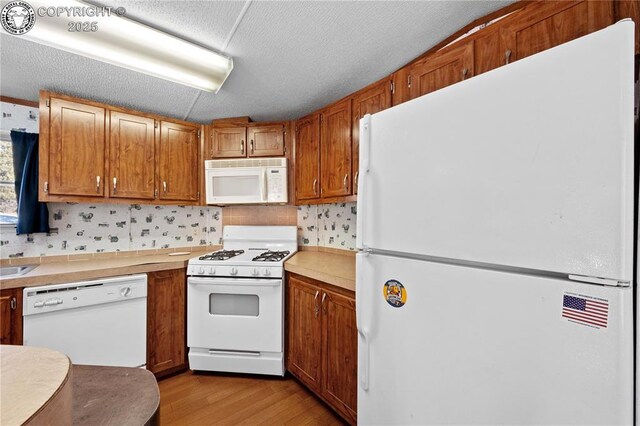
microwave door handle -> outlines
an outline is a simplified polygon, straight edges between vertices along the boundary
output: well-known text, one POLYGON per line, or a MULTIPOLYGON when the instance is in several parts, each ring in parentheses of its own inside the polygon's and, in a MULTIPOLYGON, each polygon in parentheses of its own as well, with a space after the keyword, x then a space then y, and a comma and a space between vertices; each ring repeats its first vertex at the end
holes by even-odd
POLYGON ((261 179, 261 181, 262 179, 260 191, 261 189, 261 200, 264 202, 268 201, 267 200, 267 169, 265 168, 262 173, 261 179))

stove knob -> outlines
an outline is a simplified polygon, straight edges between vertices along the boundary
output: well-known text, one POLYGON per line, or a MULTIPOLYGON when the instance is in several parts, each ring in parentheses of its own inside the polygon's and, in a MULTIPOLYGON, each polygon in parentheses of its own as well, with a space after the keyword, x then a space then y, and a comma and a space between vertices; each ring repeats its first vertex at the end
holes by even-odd
POLYGON ((210 269, 209 267, 209 275, 214 275, 216 270, 215 271, 215 267, 211 267, 210 269))
POLYGON ((258 276, 259 274, 259 272, 258 268, 254 268, 252 274, 254 276, 258 276))
POLYGON ((270 276, 271 272, 268 268, 265 268, 264 273, 265 276, 270 276))
POLYGON ((238 274, 238 269, 234 267, 231 270, 231 275, 235 275, 234 276, 238 274))
POLYGON ((198 271, 198 274, 203 275, 205 271, 204 268, 205 267, 200 267, 198 271))
POLYGON ((43 301, 36 301, 34 304, 35 309, 36 308, 45 306, 43 301))

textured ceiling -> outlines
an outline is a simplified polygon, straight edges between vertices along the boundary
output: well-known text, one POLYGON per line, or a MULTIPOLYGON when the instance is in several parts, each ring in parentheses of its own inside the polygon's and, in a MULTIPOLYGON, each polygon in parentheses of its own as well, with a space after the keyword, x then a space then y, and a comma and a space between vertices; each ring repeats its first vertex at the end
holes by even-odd
POLYGON ((99 0, 91 3, 126 8, 127 16, 159 29, 234 57, 234 69, 218 94, 208 93, 3 34, 0 38, 0 91, 3 95, 35 101, 41 88, 197 122, 207 123, 216 118, 250 115, 256 121, 297 118, 344 96, 392 72, 471 21, 508 4, 513 1, 347 1, 335 2, 313 1, 161 1, 99 0))

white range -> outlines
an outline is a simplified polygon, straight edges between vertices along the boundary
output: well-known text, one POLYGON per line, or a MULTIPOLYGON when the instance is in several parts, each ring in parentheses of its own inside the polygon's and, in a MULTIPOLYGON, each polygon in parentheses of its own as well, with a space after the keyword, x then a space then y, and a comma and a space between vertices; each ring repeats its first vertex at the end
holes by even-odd
POLYGON ((283 337, 284 285, 284 262, 297 251, 297 231, 295 226, 225 226, 223 233, 223 250, 190 260, 188 267, 187 328, 187 339, 189 363, 192 370, 202 370, 276 375, 284 375, 283 337))

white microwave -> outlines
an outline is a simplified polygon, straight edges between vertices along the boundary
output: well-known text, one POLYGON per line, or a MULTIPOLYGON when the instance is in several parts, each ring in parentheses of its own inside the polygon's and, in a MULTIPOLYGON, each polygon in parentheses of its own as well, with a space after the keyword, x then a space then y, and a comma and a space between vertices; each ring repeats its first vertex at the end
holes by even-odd
POLYGON ((288 200, 287 187, 287 158, 261 158, 259 159, 212 160, 205 161, 205 177, 206 203, 216 205, 239 204, 286 204, 288 200))

